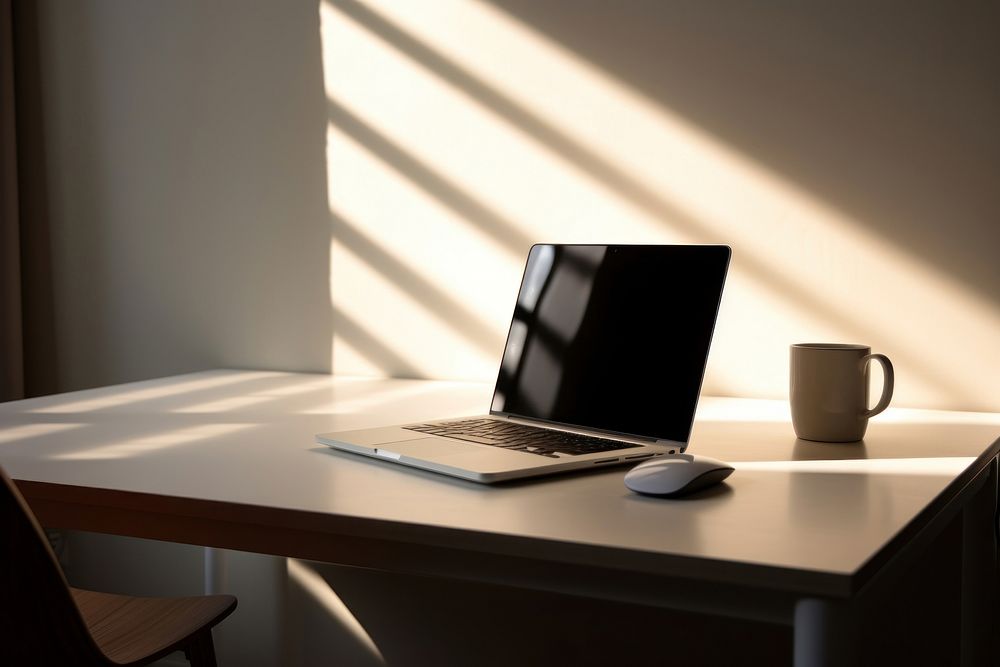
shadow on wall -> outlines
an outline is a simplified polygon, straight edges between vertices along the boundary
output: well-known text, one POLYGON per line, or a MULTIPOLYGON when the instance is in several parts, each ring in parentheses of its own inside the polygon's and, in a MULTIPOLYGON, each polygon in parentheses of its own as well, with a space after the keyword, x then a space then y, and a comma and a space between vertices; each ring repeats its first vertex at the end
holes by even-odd
POLYGON ((1000 304, 1000 264, 994 255, 1000 246, 1000 190, 995 183, 1000 164, 1000 45, 994 28, 1000 21, 1000 3, 970 1, 951 3, 899 0, 873 5, 862 0, 831 4, 784 1, 757 3, 701 3, 696 1, 620 3, 585 0, 567 11, 565 3, 528 0, 490 0, 496 6, 776 172, 944 272, 958 278, 994 304, 1000 304))
POLYGON ((326 204, 326 163, 322 144, 327 124, 316 0, 280 3, 229 0, 203 5, 173 3, 38 2, 39 39, 48 184, 53 246, 52 261, 60 387, 63 391, 215 367, 240 367, 327 371, 331 368, 329 286, 329 221, 326 204))
POLYGON ((18 3, 15 9, 16 35, 14 40, 15 94, 18 152, 17 156, 18 216, 23 223, 20 227, 22 344, 24 376, 23 396, 10 396, 6 398, 32 397, 54 393, 58 385, 58 361, 55 340, 55 320, 51 269, 52 257, 49 204, 46 178, 46 146, 42 119, 42 85, 40 79, 38 9, 35 3, 18 3))
POLYGON ((633 604, 432 577, 415 577, 369 570, 290 560, 289 571, 308 572, 315 585, 304 587, 300 578, 293 578, 292 594, 301 601, 294 629, 295 664, 318 664, 332 654, 349 664, 365 667, 384 665, 509 665, 542 666, 563 664, 586 665, 645 665, 662 663, 665 645, 671 647, 670 657, 681 665, 755 664, 790 664, 792 639, 789 626, 669 610, 633 604), (656 636, 656 642, 624 639, 656 636))

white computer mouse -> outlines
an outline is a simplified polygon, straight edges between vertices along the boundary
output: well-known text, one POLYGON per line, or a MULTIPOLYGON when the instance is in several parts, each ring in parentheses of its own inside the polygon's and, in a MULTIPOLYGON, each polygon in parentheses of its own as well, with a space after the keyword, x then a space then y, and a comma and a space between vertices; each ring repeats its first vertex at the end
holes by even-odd
POLYGON ((720 482, 729 476, 735 470, 730 464, 708 457, 688 454, 677 454, 658 457, 644 462, 636 466, 625 475, 625 485, 631 490, 641 494, 662 497, 677 497, 697 491, 720 482))

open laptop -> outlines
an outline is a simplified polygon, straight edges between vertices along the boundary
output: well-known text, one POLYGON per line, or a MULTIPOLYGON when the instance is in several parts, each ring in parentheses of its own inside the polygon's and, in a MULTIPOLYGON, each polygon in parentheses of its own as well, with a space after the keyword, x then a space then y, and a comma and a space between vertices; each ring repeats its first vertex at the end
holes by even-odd
POLYGON ((731 253, 729 246, 643 245, 545 245, 531 247, 513 315, 489 413, 478 417, 457 418, 316 435, 317 442, 337 449, 483 483, 633 462, 685 450, 692 426, 731 253))

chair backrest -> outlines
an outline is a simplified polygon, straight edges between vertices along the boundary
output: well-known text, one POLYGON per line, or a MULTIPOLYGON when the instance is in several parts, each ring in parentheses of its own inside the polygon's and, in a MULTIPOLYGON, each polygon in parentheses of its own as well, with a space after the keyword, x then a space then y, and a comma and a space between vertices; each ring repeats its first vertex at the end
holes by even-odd
POLYGON ((6 472, 0 466, 0 664, 17 665, 108 665, 112 664, 95 644, 73 600, 66 580, 48 541, 27 504, 6 472))

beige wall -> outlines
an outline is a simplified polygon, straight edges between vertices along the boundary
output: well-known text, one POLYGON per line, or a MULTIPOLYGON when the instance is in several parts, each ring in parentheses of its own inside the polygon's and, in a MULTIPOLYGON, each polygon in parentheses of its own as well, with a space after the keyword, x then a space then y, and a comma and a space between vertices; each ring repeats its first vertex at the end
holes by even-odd
POLYGON ((1000 10, 995 2, 631 3, 532 1, 398 3, 322 0, 324 71, 329 106, 328 155, 329 198, 335 239, 332 249, 335 371, 493 379, 526 248, 533 242, 666 242, 729 243, 735 258, 704 388, 710 394, 786 397, 788 344, 807 341, 863 342, 889 355, 897 365, 896 404, 971 410, 1000 410, 1000 261, 1000 189, 995 186, 1000 167, 1000 10))

